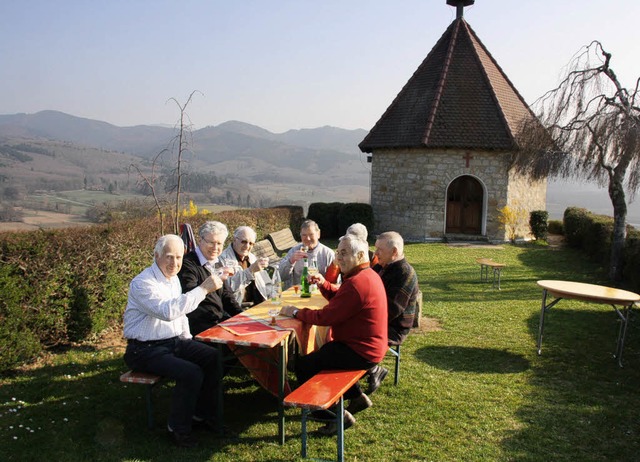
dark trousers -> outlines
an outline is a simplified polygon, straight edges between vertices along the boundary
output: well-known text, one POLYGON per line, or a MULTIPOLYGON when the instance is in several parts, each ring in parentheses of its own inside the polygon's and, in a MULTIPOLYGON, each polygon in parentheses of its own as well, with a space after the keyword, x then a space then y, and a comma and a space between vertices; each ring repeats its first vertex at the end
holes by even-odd
MULTIPOLYGON (((363 358, 346 345, 335 341, 331 341, 322 346, 321 348, 307 355, 299 357, 296 362, 295 371, 298 382, 300 384, 304 383, 317 373, 323 370, 331 370, 342 369, 346 370, 355 369, 364 369, 368 370, 376 364, 363 358)), ((362 394, 362 390, 357 383, 345 393, 344 398, 349 399, 356 398, 362 394)))
POLYGON ((221 379, 219 369, 220 354, 216 349, 204 344, 193 340, 181 339, 176 337, 162 341, 148 342, 129 341, 124 357, 126 363, 132 370, 152 373, 175 380, 168 424, 174 432, 186 434, 191 431, 192 420, 194 416, 205 419, 215 419, 217 387, 221 386, 221 379))

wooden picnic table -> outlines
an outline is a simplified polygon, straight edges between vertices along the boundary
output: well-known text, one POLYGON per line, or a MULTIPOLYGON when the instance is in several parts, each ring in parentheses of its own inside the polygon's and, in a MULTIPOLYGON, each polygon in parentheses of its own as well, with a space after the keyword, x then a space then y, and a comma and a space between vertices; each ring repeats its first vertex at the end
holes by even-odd
MULTIPOLYGON (((284 444, 284 397, 291 391, 286 378, 286 370, 288 350, 287 346, 290 335, 294 333, 300 354, 306 354, 318 348, 326 337, 328 328, 306 324, 297 319, 284 316, 276 316, 276 325, 270 325, 271 317, 268 312, 273 306, 270 301, 265 301, 197 335, 196 339, 207 342, 228 346, 259 383, 278 398, 279 433, 280 444, 284 444)), ((302 308, 320 309, 328 303, 318 291, 309 298, 302 298, 291 288, 282 293, 282 304, 302 308)), ((220 387, 219 403, 223 403, 222 387, 220 387)), ((224 414, 220 412, 221 419, 224 414)))

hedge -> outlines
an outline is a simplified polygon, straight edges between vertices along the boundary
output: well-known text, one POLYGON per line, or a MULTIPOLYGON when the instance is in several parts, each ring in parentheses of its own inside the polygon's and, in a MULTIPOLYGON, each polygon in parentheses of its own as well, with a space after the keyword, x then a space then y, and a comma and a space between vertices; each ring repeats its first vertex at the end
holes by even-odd
MULTIPOLYGON (((159 225, 155 219, 143 219, 79 228, 0 234, 0 298, 0 372, 7 371, 24 362, 35 358, 43 349, 88 339, 107 328, 120 323, 127 299, 128 286, 132 278, 153 261, 153 247, 160 234, 159 225)), ((216 214, 199 215, 183 220, 191 224, 195 232, 204 221, 214 219, 226 223, 231 234, 237 226, 246 225, 254 227, 260 239, 272 231, 288 227, 298 234, 303 215, 302 207, 279 207, 270 209, 252 209, 227 211, 216 214)))

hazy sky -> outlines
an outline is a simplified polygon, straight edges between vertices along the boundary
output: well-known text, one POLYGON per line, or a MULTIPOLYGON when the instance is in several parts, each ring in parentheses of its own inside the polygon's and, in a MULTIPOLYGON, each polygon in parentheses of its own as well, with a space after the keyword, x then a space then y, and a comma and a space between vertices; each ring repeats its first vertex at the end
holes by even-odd
MULTIPOLYGON (((123 126, 160 123, 173 125, 179 116, 176 105, 166 101, 174 97, 183 103, 193 90, 199 90, 187 111, 196 129, 234 119, 255 124, 274 132, 327 125, 370 130, 455 17, 455 9, 441 0, 6 0, 0 3, 0 114, 29 113, 50 109, 123 126)), ((640 0, 476 0, 475 5, 465 9, 465 18, 529 104, 557 84, 563 68, 582 46, 597 38, 613 56, 612 65, 625 86, 632 87, 640 74, 640 0)))

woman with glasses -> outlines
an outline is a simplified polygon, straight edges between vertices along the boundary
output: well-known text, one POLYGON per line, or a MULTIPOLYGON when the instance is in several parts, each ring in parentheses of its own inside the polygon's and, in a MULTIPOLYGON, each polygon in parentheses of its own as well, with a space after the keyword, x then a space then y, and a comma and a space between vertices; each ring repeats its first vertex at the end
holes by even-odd
POLYGON ((232 241, 228 247, 220 254, 220 259, 225 266, 231 266, 235 268, 235 272, 226 279, 225 284, 233 293, 237 302, 244 308, 260 303, 269 298, 267 287, 270 282, 269 274, 265 271, 269 264, 268 258, 260 258, 251 252, 257 238, 256 232, 248 226, 240 226, 234 231, 232 241))

